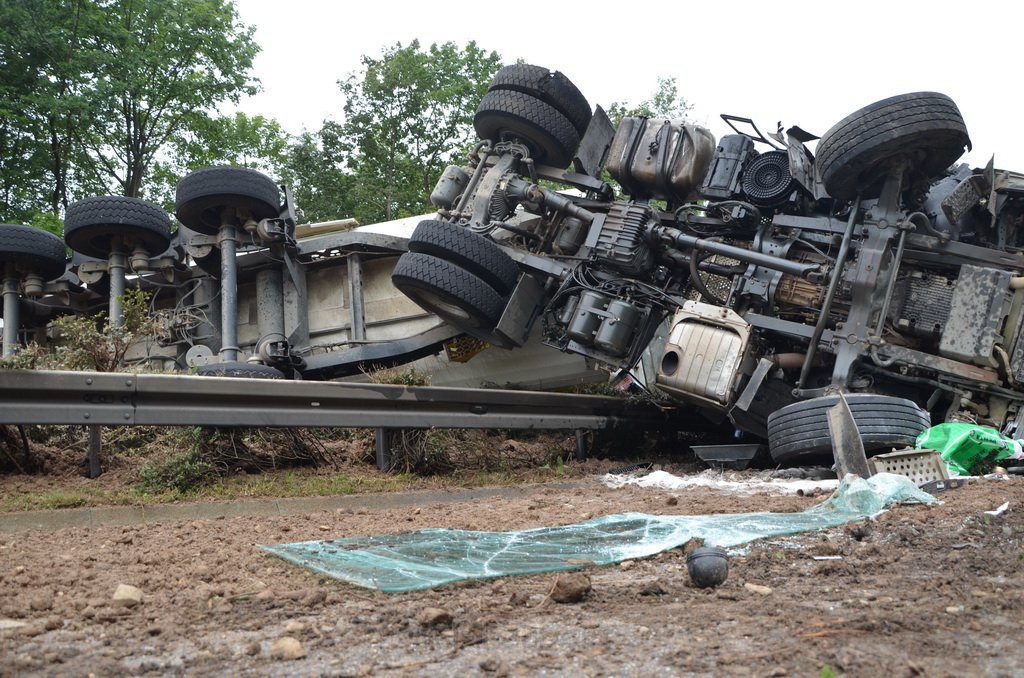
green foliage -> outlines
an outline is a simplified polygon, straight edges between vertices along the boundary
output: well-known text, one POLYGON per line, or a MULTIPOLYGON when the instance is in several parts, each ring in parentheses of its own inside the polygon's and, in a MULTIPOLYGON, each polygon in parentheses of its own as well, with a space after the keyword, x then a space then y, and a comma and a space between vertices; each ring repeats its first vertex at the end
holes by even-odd
POLYGON ((28 220, 28 224, 32 226, 49 232, 63 238, 63 220, 50 212, 34 212, 28 220))
POLYGON ((837 675, 830 665, 825 665, 820 668, 819 674, 819 678, 837 678, 837 675))
POLYGON ((139 490, 148 494, 157 494, 168 491, 183 493, 191 492, 213 480, 217 475, 214 466, 203 459, 198 449, 191 449, 174 455, 165 460, 149 464, 141 468, 139 490))
POLYGON ((259 170, 273 177, 279 176, 287 161, 290 138, 277 121, 260 115, 249 116, 241 111, 231 115, 201 118, 177 133, 169 143, 171 154, 166 158, 154 162, 149 191, 150 199, 165 206, 168 211, 173 211, 175 188, 181 177, 195 170, 216 165, 228 165, 259 170))
POLYGON ((124 324, 119 327, 103 322, 104 314, 93 316, 63 316, 54 321, 52 325, 62 338, 53 353, 40 361, 41 366, 52 369, 87 370, 109 372, 118 370, 123 364, 124 358, 131 344, 155 333, 155 322, 149 312, 148 293, 132 288, 122 298, 124 324))
POLYGON ((147 196, 147 179, 154 162, 185 129, 199 129, 217 105, 256 90, 248 72, 259 47, 252 41, 253 29, 239 23, 233 4, 227 0, 0 0, 0 62, 5 65, 0 71, 0 219, 24 221, 34 212, 60 213, 69 202, 90 195, 112 192, 130 196, 147 196))
POLYGON ((616 126, 626 117, 662 117, 672 119, 684 119, 693 107, 686 99, 679 94, 675 77, 658 78, 658 89, 651 97, 634 106, 624 102, 615 102, 610 105, 607 110, 609 117, 616 126))
POLYGON ((332 121, 326 121, 318 133, 305 132, 294 139, 287 149, 281 175, 282 181, 291 187, 295 203, 302 213, 300 223, 322 222, 349 217, 357 213, 353 189, 356 180, 341 164, 346 153, 342 140, 341 125, 332 121))
POLYGON ((381 384, 392 384, 410 386, 430 386, 430 377, 411 366, 401 366, 385 368, 378 365, 367 367, 361 364, 360 369, 370 382, 381 384))
POLYGON ((398 43, 384 50, 380 58, 362 56, 362 71, 338 82, 346 97, 345 118, 337 144, 338 157, 345 158, 344 166, 354 178, 351 190, 355 217, 362 223, 373 223, 432 211, 428 198, 441 172, 456 153, 473 139, 472 118, 478 103, 501 63, 498 53, 484 51, 471 41, 462 48, 451 41, 423 50, 417 40, 405 47, 398 43))

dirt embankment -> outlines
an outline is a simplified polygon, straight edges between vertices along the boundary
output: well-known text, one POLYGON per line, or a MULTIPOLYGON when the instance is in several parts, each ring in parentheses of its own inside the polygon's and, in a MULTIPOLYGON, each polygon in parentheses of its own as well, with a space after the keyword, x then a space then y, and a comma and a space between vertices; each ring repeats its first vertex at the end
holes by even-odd
POLYGON ((571 523, 597 515, 629 511, 669 514, 802 510, 822 497, 744 496, 701 489, 675 493, 639 488, 607 489, 591 478, 570 489, 536 486, 518 495, 462 501, 458 493, 378 508, 351 507, 292 516, 257 516, 0 533, 0 675, 280 674, 327 675, 815 675, 1019 675, 1024 658, 1019 632, 1024 612, 1024 479, 980 483, 941 495, 943 505, 897 507, 875 521, 759 544, 732 558, 729 580, 716 590, 692 588, 680 550, 632 563, 585 570, 593 589, 580 603, 562 604, 549 597, 557 575, 517 577, 449 586, 426 592, 387 595, 336 583, 259 551, 254 545, 439 527, 502 530, 571 523), (112 600, 119 583, 139 588, 139 604, 112 600), (996 518, 983 513, 1009 501, 1010 510, 996 518))

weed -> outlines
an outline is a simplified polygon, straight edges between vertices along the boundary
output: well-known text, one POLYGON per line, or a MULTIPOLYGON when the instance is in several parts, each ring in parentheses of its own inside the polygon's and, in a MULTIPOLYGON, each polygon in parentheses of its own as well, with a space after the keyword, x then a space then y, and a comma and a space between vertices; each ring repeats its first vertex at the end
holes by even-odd
POLYGON ((155 333, 156 325, 149 312, 148 294, 142 290, 130 289, 122 296, 123 324, 117 327, 105 321, 105 314, 101 313, 94 316, 63 316, 53 321, 52 326, 62 339, 55 350, 37 361, 38 366, 51 369, 90 370, 106 372, 116 371, 122 367, 126 353, 134 342, 155 333))
POLYGON ((398 367, 383 367, 379 365, 360 365, 360 369, 370 382, 380 384, 392 384, 410 386, 429 386, 430 382, 429 376, 410 366, 398 367))
POLYGON ((193 492, 216 476, 215 468, 211 463, 203 459, 199 452, 193 449, 176 454, 163 461, 148 464, 140 469, 140 480, 139 491, 146 494, 155 494, 168 491, 183 493, 193 492))

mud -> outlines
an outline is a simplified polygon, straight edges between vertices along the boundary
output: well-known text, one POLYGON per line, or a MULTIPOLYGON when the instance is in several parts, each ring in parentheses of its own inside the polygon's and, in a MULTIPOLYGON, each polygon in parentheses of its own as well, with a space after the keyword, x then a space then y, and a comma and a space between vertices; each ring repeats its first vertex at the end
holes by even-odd
POLYGON ((883 675, 906 676, 1019 675, 1024 659, 1020 638, 1024 607, 1024 478, 982 482, 942 494, 940 506, 900 506, 874 520, 778 541, 760 542, 731 557, 729 579, 717 589, 697 589, 689 583, 682 549, 611 567, 585 569, 591 587, 580 602, 560 603, 551 595, 558 575, 503 578, 408 594, 383 594, 337 583, 260 552, 254 545, 439 527, 505 530, 571 523, 601 514, 636 511, 665 514, 803 510, 823 497, 741 496, 703 489, 677 493, 633 487, 610 490, 591 477, 566 488, 534 484, 515 496, 407 495, 393 505, 357 506, 285 516, 252 516, 0 533, 0 675, 330 675, 334 676, 541 675, 827 675, 883 675), (141 603, 112 600, 120 583, 141 589, 141 603), (1006 502, 1010 509, 998 518, 984 514, 1006 502))

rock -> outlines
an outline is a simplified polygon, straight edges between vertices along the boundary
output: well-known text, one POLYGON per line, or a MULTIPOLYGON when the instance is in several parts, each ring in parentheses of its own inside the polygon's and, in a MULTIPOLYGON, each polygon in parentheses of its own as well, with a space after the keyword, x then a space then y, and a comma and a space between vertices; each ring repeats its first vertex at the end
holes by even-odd
POLYGON ((304 606, 309 607, 315 606, 323 603, 326 598, 326 593, 323 589, 315 588, 311 588, 299 599, 299 603, 304 606))
POLYGON ((51 609, 53 605, 53 596, 45 593, 31 597, 29 601, 29 609, 33 611, 46 611, 51 609))
POLYGON ((965 607, 962 606, 950 606, 945 608, 945 611, 949 614, 954 615, 958 615, 962 613, 965 607))
POLYGON ((640 589, 639 595, 644 596, 660 596, 664 595, 668 592, 661 586, 659 582, 655 581, 647 584, 640 589))
POLYGON ((259 654, 261 650, 261 646, 259 642, 253 641, 248 644, 244 649, 244 653, 249 656, 255 656, 259 654))
POLYGON ((307 627, 303 622, 296 620, 291 620, 284 626, 284 631, 289 634, 297 635, 303 633, 307 627))
POLYGON ((774 591, 769 587, 748 582, 744 584, 744 588, 751 592, 759 594, 765 596, 771 595, 774 591))
POLYGON ((420 611, 416 618, 417 622, 425 627, 450 626, 453 621, 453 616, 447 611, 443 609, 435 607, 428 607, 420 611))
POLYGON ((18 633, 24 628, 30 626, 27 622, 11 619, 0 619, 0 637, 7 634, 18 633))
POLYGON ((586 574, 579 572, 563 573, 558 575, 550 595, 551 599, 559 603, 574 603, 582 601, 592 589, 590 577, 586 574))
POLYGON ((508 669, 504 662, 491 656, 480 661, 478 665, 482 672, 493 673, 500 675, 508 675, 508 669))
POLYGON ((303 658, 307 656, 306 650, 298 640, 289 636, 285 636, 274 641, 270 648, 270 656, 273 658, 287 660, 295 660, 303 658))
POLYGON ((620 570, 625 571, 629 570, 635 565, 635 561, 631 560, 624 560, 619 565, 620 570))
POLYGON ((129 608, 136 606, 142 602, 143 592, 136 587, 125 584, 119 584, 114 593, 112 599, 114 604, 129 608))

